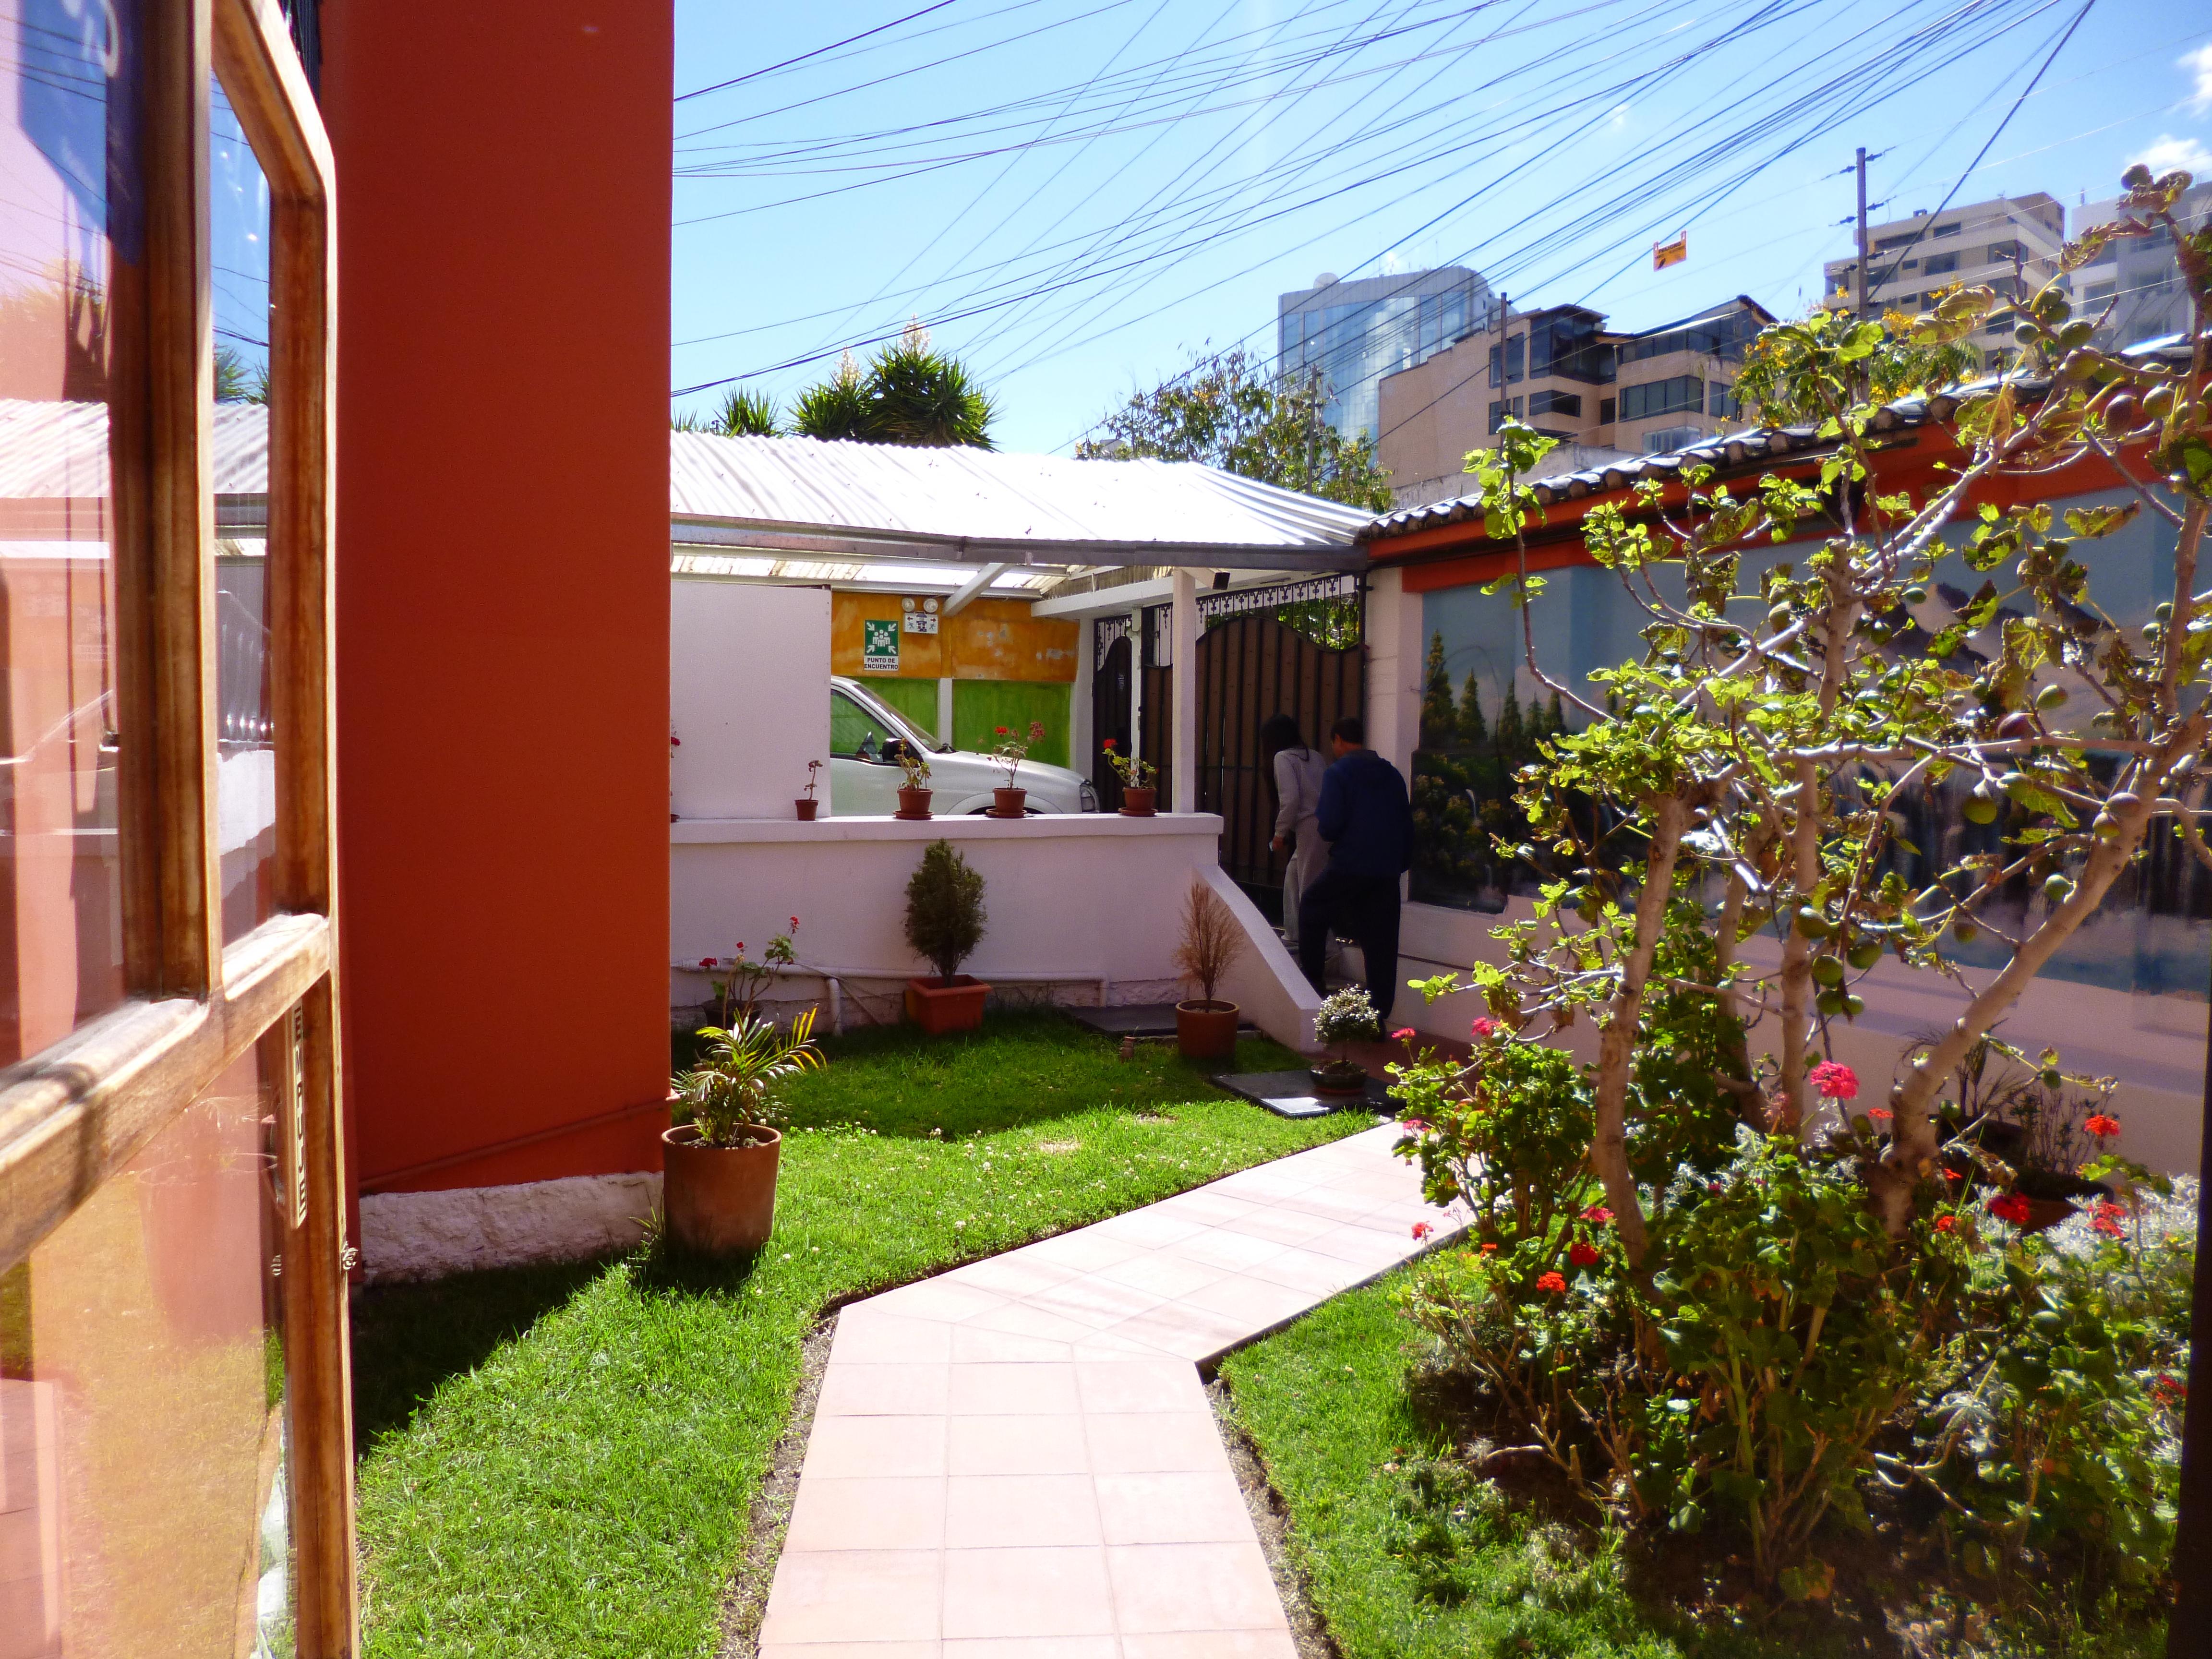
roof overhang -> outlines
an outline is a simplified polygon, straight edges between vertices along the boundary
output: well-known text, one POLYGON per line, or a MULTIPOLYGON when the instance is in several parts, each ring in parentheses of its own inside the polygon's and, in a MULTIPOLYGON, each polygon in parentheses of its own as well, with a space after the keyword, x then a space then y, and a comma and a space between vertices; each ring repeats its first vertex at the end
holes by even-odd
POLYGON ((1368 562, 1364 549, 1358 544, 1297 547, 1200 542, 1069 540, 934 535, 923 532, 672 514, 671 545, 720 551, 755 550, 769 554, 808 554, 977 566, 992 563, 1067 569, 1135 566, 1316 573, 1358 569, 1368 562))

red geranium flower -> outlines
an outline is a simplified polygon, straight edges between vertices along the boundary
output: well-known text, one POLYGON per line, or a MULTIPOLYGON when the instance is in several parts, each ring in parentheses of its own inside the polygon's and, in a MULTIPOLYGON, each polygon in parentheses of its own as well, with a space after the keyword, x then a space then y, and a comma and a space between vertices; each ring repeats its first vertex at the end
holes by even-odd
POLYGON ((1585 1267, 1595 1265, 1602 1259, 1599 1250, 1586 1242, 1579 1239, 1571 1243, 1569 1253, 1570 1263, 1578 1267, 1585 1267))
POLYGON ((1480 1017, 1472 1021, 1471 1032, 1476 1039, 1489 1039, 1498 1029, 1498 1022, 1487 1017, 1480 1017))
POLYGON ((1498 1247, 1494 1242, 1483 1243, 1480 1248, 1481 1254, 1486 1255, 1494 1254, 1498 1247))
POLYGON ((719 965, 718 958, 712 957, 708 957, 701 959, 700 965, 702 969, 714 969, 719 965))
POLYGON ((1109 737, 1103 740, 1103 747, 1109 750, 1115 749, 1117 745, 1116 740, 1109 737))
POLYGON ((2118 1222, 2110 1216, 2100 1212, 2092 1219, 2093 1231, 2102 1236, 2117 1238, 2124 1236, 2123 1230, 2118 1222))
POLYGON ((1391 1035, 1393 1040, 1403 1041, 1412 1038, 1417 1035, 1413 1027, 1404 1027, 1393 1031, 1391 1035))
POLYGON ((1875 1107, 1869 1109, 1868 1115, 1874 1121, 1881 1121, 1892 1120, 1894 1116, 1893 1111, 1887 1108, 1875 1107))
POLYGON ((1568 1289, 1567 1283, 1561 1273, 1555 1270, 1544 1273, 1535 1282, 1535 1289, 1553 1293, 1563 1293, 1568 1289))
POLYGON ((1936 1231, 1942 1233, 1950 1233, 1956 1231, 1959 1218, 1954 1215, 1944 1215, 1937 1218, 1934 1224, 1936 1231))
POLYGON ((794 933, 799 929, 799 920, 795 915, 790 917, 790 929, 794 933))
POLYGON ((2152 1384, 2150 1391, 2155 1399, 2163 1406, 2172 1407, 2186 1398, 2186 1388, 2183 1382, 2171 1374, 2162 1372, 2152 1384))
POLYGON ((1433 1226, 1426 1221, 1417 1221, 1411 1225, 1411 1236, 1417 1242, 1427 1239, 1434 1231, 1433 1226))
POLYGON ((1596 1224, 1608 1224, 1613 1218, 1613 1212, 1601 1205, 1594 1205, 1582 1212, 1580 1218, 1596 1224))
POLYGON ((2029 1200, 2025 1195, 2015 1192, 2009 1192, 1991 1199, 1986 1206, 1990 1213, 1997 1218, 2016 1225, 2025 1225, 2033 1214, 2029 1200))
POLYGON ((1810 1073, 1810 1079, 1817 1091, 1824 1097, 1833 1099, 1849 1099, 1856 1097, 1860 1089, 1855 1072, 1846 1065, 1831 1060, 1816 1065, 1810 1073))
POLYGON ((2100 1112, 2090 1115, 2083 1123, 2083 1130, 2095 1139, 2103 1139, 2118 1136, 2122 1131, 2122 1127, 2118 1121, 2106 1114, 2100 1112))
POLYGON ((1009 728, 1003 726, 994 727, 994 734, 1001 736, 1009 735, 1009 728))

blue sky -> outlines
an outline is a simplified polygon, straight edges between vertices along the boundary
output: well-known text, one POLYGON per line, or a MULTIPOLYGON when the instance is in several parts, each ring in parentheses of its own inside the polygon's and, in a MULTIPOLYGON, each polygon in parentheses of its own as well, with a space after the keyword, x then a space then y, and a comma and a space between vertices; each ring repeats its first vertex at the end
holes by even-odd
MULTIPOLYGON (((2115 194, 2121 168, 2138 157, 2212 176, 2212 15, 2146 1, 1961 0, 878 0, 771 9, 678 0, 676 105, 672 386, 741 378, 781 402, 917 314, 997 397, 1000 447, 1062 452, 1108 408, 1185 366, 1194 350, 1243 342, 1272 352, 1276 297, 1328 270, 1349 278, 1453 262, 1474 265, 1520 303, 1595 305, 1623 326, 1654 325, 1741 291, 1786 314, 1818 296, 1821 259, 1848 251, 1853 147, 1883 152, 1869 173, 1877 216, 2043 189, 2072 206, 2115 194), (1648 245, 1686 227, 1690 261, 1654 273, 1648 245)), ((678 398, 678 406, 710 406, 720 387, 678 398)))

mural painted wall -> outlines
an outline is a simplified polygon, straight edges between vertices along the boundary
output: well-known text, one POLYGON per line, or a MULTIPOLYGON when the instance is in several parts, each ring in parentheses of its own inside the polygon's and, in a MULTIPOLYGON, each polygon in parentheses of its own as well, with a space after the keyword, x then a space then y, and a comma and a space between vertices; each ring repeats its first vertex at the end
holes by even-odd
MULTIPOLYGON (((1521 618, 1508 598, 1466 585, 1424 595, 1425 676, 1421 746, 1415 755, 1413 787, 1418 841, 1411 896, 1419 902, 1489 911, 1502 910, 1510 893, 1534 891, 1534 872, 1496 854, 1492 836, 1520 839, 1519 816, 1510 803, 1512 774, 1557 722, 1551 699, 1525 667, 1521 618)), ((2117 886, 2103 914, 2075 936, 2045 972, 2066 980, 2145 994, 2205 999, 2212 969, 2212 878, 2170 837, 2157 837, 2142 865, 2117 886)), ((1537 659, 1547 672, 1601 706, 1605 694, 1588 679, 1592 672, 1642 656, 1646 616, 1615 574, 1590 566, 1549 570, 1547 588, 1531 611, 1537 659)), ((2075 545, 2092 571, 2092 596, 2119 626, 2140 627, 2172 588, 2176 531, 2157 515, 2143 514, 2112 537, 2075 545)), ((1918 856, 1905 855, 1907 879, 1920 879, 2006 829, 1969 825, 1958 810, 1966 786, 1957 780, 1898 803, 1918 856)), ((1917 619, 1937 627, 1952 603, 1962 604, 1985 580, 1954 552, 1941 561, 1917 619)), ((1747 552, 1739 592, 1756 592, 1760 571, 1801 560, 1818 544, 1802 542, 1747 552)), ((2122 499, 2119 492, 2094 492, 2053 501, 2055 511, 2122 499)), ((1681 600, 1680 570, 1661 568, 1655 582, 1669 600, 1681 600)), ((1945 540, 1960 545, 1971 526, 1953 526, 1945 540)), ((1755 620, 1757 605, 1737 607, 1743 621, 1755 620)), ((1956 954, 1971 965, 1976 951, 1962 946, 1956 954)), ((2039 902, 2023 889, 2019 909, 2039 902)))
POLYGON ((831 672, 866 681, 896 709, 931 734, 937 731, 938 680, 953 679, 953 742, 960 750, 986 750, 995 744, 997 726, 1024 732, 1032 720, 1044 724, 1048 735, 1030 750, 1032 758, 1049 764, 1068 764, 1079 623, 1033 617, 1027 600, 977 599, 950 618, 936 613, 923 597, 839 592, 833 595, 831 672))

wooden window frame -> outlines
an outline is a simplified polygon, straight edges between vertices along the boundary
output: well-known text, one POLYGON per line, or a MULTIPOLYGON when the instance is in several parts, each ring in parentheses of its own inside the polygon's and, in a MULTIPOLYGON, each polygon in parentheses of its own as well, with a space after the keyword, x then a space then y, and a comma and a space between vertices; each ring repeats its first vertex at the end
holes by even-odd
POLYGON ((330 148, 303 69, 273 0, 184 0, 142 9, 146 245, 138 266, 115 265, 110 302, 117 321, 109 416, 118 707, 125 1002, 0 1075, 0 1270, 20 1262, 246 1052, 270 1034, 287 1121, 297 1111, 303 1205, 284 1214, 283 1290, 293 1458, 291 1485, 297 1650, 303 1659, 343 1659, 358 1650, 352 1492, 343 1152, 339 1110, 331 682, 335 321, 334 176, 330 148), (271 202, 268 572, 277 806, 271 919, 225 948, 216 815, 216 695, 212 465, 213 316, 210 252, 210 83, 217 74, 268 182, 271 202))

